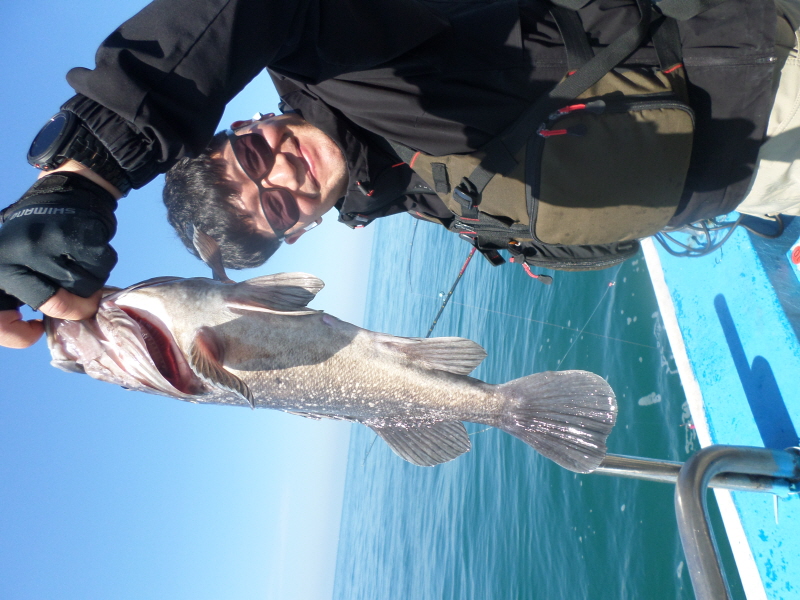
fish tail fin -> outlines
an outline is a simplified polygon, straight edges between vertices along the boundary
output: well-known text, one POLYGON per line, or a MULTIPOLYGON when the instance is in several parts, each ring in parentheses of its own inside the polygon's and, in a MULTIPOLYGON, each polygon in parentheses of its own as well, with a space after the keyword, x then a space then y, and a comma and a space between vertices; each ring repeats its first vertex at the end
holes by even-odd
POLYGON ((606 440, 616 420, 617 406, 614 392, 604 379, 590 372, 575 371, 544 372, 517 379, 498 386, 497 391, 507 398, 506 411, 499 419, 499 428, 521 439, 545 456, 565 468, 576 472, 587 473, 597 469, 607 453, 606 440))

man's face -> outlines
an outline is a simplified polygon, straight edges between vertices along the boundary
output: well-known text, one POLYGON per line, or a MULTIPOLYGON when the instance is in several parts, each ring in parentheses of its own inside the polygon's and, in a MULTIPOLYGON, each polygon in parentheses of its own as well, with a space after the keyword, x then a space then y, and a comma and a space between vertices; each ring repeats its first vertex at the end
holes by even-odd
MULTIPOLYGON (((255 134, 262 136, 274 155, 274 163, 269 171, 262 176, 261 185, 266 188, 280 188, 288 191, 298 204, 299 212, 299 221, 286 232, 286 243, 292 243, 298 239, 308 225, 321 221, 321 216, 333 207, 337 200, 343 196, 347 187, 348 179, 345 160, 340 149, 327 135, 298 116, 289 114, 280 116, 268 115, 258 120, 234 122, 231 127, 236 135, 255 134)), ((234 154, 230 144, 226 144, 220 156, 226 162, 226 178, 240 190, 239 209, 251 217, 256 229, 265 235, 274 236, 274 232, 262 210, 258 187, 242 169, 234 154)))

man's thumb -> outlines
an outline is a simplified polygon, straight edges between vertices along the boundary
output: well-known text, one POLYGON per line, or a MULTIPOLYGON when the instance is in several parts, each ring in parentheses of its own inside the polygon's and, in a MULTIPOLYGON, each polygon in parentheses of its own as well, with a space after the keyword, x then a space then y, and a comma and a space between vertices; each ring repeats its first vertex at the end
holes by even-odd
POLYGON ((42 304, 38 310, 51 317, 72 320, 80 320, 88 318, 92 316, 96 313, 102 294, 102 290, 99 290, 87 298, 85 298, 72 294, 62 288, 58 290, 56 294, 42 304))

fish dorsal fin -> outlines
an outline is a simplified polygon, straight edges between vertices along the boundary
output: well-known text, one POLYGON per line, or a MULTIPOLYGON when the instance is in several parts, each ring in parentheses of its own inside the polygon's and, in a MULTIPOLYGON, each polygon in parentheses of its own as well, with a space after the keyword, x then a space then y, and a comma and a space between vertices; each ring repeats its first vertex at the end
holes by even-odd
POLYGON ((280 273, 250 279, 232 286, 231 290, 226 299, 229 307, 244 310, 249 310, 301 314, 311 314, 319 311, 305 308, 324 285, 322 281, 312 275, 301 273, 280 273))
POLYGON ((132 285, 126 288, 118 288, 114 286, 104 286, 103 291, 103 298, 119 296, 138 289, 181 280, 183 278, 172 276, 161 276, 145 280, 132 285))
POLYGON ((462 375, 468 375, 480 364, 487 355, 484 349, 478 344, 469 339, 454 337, 428 338, 403 338, 379 334, 379 341, 391 348, 407 355, 411 361, 426 367, 462 375))
POLYGON ((418 466, 432 466, 452 460, 470 450, 471 444, 464 425, 458 421, 440 421, 433 423, 405 423, 380 427, 374 426, 370 427, 375 433, 381 437, 398 456, 418 466))
POLYGON ((175 281, 182 279, 181 277, 171 276, 159 276, 142 281, 119 291, 126 292, 131 291, 139 288, 152 286, 175 281))
POLYGON ((226 283, 236 283, 228 277, 224 267, 219 244, 210 236, 196 227, 193 227, 192 242, 200 257, 212 271, 214 279, 226 283))
POLYGON ((199 377, 208 383, 239 395, 249 404, 251 408, 255 408, 255 399, 246 383, 225 369, 222 363, 222 349, 214 333, 210 328, 202 327, 197 331, 189 352, 189 362, 192 368, 199 377))

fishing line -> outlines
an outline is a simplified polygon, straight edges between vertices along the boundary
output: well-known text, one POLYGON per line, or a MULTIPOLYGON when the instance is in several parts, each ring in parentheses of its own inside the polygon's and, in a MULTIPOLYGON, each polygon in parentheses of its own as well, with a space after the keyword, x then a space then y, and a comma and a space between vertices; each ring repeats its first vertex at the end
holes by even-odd
POLYGON ((415 238, 417 232, 417 228, 420 222, 417 218, 415 221, 414 226, 411 238, 408 258, 407 265, 407 279, 408 285, 410 290, 413 291, 411 279, 411 259, 412 257, 415 238))
POLYGON ((620 264, 617 268, 612 281, 608 285, 604 293, 601 297, 590 316, 579 333, 574 339, 564 356, 557 362, 556 367, 557 368, 561 365, 582 334, 597 311, 611 288, 615 286, 619 271, 622 265, 620 264))
POLYGON ((373 439, 371 444, 362 461, 362 467, 364 467, 367 459, 372 450, 373 447, 379 436, 376 433, 373 439))
MULTIPOLYGON (((635 342, 600 334, 593 333, 584 331, 589 321, 580 330, 546 321, 531 318, 500 311, 490 309, 461 302, 453 301, 453 304, 467 308, 512 318, 559 328, 564 330, 577 332, 581 335, 587 335, 607 340, 649 349, 658 349, 656 346, 635 342)), ((408 270, 407 274, 410 292, 424 298, 434 298, 434 296, 415 291, 411 285, 411 257, 419 220, 415 220, 410 247, 408 261, 408 270)), ((442 306, 445 306, 450 301, 455 284, 454 285, 442 306)), ((438 314, 426 337, 430 337, 432 331, 440 314, 438 314)), ((617 266, 617 272, 614 277, 614 282, 609 285, 613 286, 616 282, 617 277, 622 265, 617 266)), ((473 250, 465 263, 467 265, 475 249, 473 250)), ((598 307, 607 293, 609 288, 606 291, 598 304, 598 307)), ((459 275, 459 279, 462 273, 464 268, 462 265, 462 271, 459 275)))
POLYGON ((486 432, 494 428, 490 427, 484 428, 485 429, 470 433, 468 433, 468 436, 471 436, 486 432))
MULTIPOLYGON (((537 323, 554 327, 569 331, 579 332, 583 335, 587 335, 634 346, 651 349, 658 349, 658 347, 647 344, 639 343, 600 334, 588 332, 583 332, 578 329, 549 322, 486 308, 455 301, 452 304, 476 310, 522 320, 534 323, 537 323)), ((426 298, 436 298, 433 296, 416 292, 411 292, 416 295, 426 298)))

